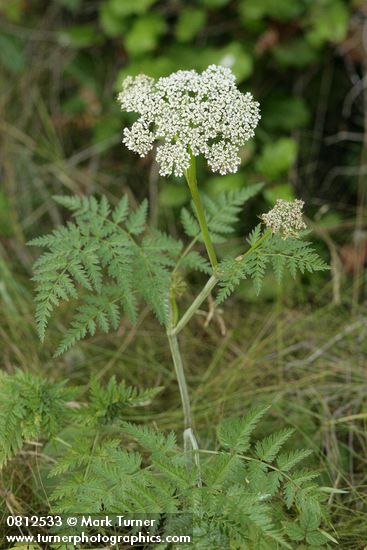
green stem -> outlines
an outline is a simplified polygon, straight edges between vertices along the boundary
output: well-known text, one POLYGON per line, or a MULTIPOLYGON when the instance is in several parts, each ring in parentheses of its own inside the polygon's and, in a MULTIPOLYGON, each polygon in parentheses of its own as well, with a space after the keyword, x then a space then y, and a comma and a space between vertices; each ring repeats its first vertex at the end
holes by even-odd
POLYGON ((193 316, 208 296, 217 283, 219 279, 216 275, 212 275, 207 282, 205 286, 192 303, 183 315, 179 321, 170 332, 171 335, 176 335, 180 332, 193 316))
POLYGON ((193 422, 189 394, 184 369, 183 363, 178 342, 177 333, 173 333, 173 327, 177 324, 178 312, 175 296, 173 289, 171 289, 169 302, 170 308, 169 325, 167 329, 167 336, 169 343, 172 358, 179 387, 184 416, 184 431, 183 435, 184 445, 184 452, 194 452, 194 458, 197 474, 197 482, 199 487, 202 484, 201 477, 200 458, 198 452, 199 448, 198 443, 193 430, 193 422))
POLYGON ((199 452, 198 454, 199 447, 194 432, 190 401, 183 364, 178 342, 177 336, 171 332, 167 331, 167 335, 174 365, 182 402, 184 417, 184 427, 185 427, 183 435, 185 452, 193 452, 197 475, 197 480, 198 486, 202 486, 199 452))
POLYGON ((268 230, 264 232, 264 233, 245 253, 241 255, 236 258, 237 261, 242 261, 245 257, 249 255, 257 249, 262 243, 262 242, 272 234, 272 230, 268 230))
POLYGON ((185 173, 185 175, 191 194, 195 206, 197 217, 200 227, 203 239, 212 267, 215 273, 218 263, 216 255, 210 236, 206 220, 205 215, 197 185, 196 170, 196 164, 195 157, 191 155, 191 161, 190 166, 185 173))
POLYGON ((174 364, 175 370, 180 392, 183 409, 184 417, 184 425, 185 429, 192 429, 192 418, 190 402, 186 380, 181 356, 179 348, 177 336, 167 331, 167 335, 170 347, 172 358, 174 364))

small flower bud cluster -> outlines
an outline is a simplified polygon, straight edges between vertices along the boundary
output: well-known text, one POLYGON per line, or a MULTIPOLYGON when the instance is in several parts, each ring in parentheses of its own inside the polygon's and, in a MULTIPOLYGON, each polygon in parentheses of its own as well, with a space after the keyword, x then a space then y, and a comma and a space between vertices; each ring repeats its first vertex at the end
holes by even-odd
POLYGON ((281 232, 283 239, 291 236, 298 237, 300 231, 306 229, 306 225, 302 217, 302 212, 304 204, 304 201, 300 200, 288 201, 282 199, 278 199, 273 209, 267 213, 262 215, 261 218, 265 225, 271 229, 273 233, 281 232))
POLYGON ((235 78, 230 69, 221 66, 211 65, 201 75, 194 71, 179 71, 156 81, 147 76, 128 77, 124 80, 122 90, 118 97, 122 110, 139 113, 141 117, 129 128, 125 128, 123 141, 128 148, 144 157, 152 148, 155 141, 160 141, 157 150, 157 159, 161 175, 167 176, 173 173, 181 177, 190 165, 190 156, 204 155, 212 171, 224 174, 237 171, 240 163, 239 148, 254 135, 254 131, 260 118, 259 106, 250 93, 242 94, 236 87, 235 78))

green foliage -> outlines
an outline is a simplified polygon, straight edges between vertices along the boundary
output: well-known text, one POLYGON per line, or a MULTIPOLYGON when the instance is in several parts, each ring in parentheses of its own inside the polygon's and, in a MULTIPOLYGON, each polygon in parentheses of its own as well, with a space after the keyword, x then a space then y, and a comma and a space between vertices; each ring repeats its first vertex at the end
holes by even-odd
POLYGON ((159 194, 159 203, 161 207, 174 208, 181 207, 188 202, 189 192, 186 186, 183 185, 171 184, 168 182, 164 182, 159 194))
POLYGON ((291 201, 296 198, 292 187, 288 182, 283 184, 277 184, 273 186, 269 187, 265 189, 263 195, 264 197, 270 205, 274 205, 278 199, 282 199, 287 201, 291 201))
POLYGON ((22 17, 22 10, 24 6, 22 4, 22 0, 14 0, 10 2, 2 2, 0 6, 0 12, 6 16, 6 18, 15 23, 19 22, 22 17))
POLYGON ((259 459, 265 462, 272 462, 277 456, 280 450, 292 434, 292 430, 285 429, 279 432, 275 432, 263 440, 259 441, 256 445, 256 454, 259 459))
POLYGON ((309 121, 309 111, 304 99, 297 97, 289 97, 285 95, 278 97, 272 97, 262 105, 262 123, 269 131, 279 130, 290 131, 305 127, 309 121))
POLYGON ((132 322, 136 320, 138 299, 142 298, 152 309, 161 323, 166 324, 168 317, 167 299, 171 280, 169 269, 173 266, 183 244, 158 231, 146 232, 147 201, 143 201, 135 211, 130 212, 126 195, 112 211, 106 198, 97 199, 93 197, 57 197, 57 202, 73 212, 74 221, 56 229, 49 235, 34 239, 30 244, 48 249, 34 264, 35 275, 34 279, 37 285, 37 302, 36 317, 39 334, 43 341, 51 312, 63 301, 73 300, 76 304, 76 312, 67 331, 58 348, 57 355, 61 354, 87 335, 94 335, 97 327, 105 332, 118 327, 121 307, 132 322))
POLYGON ((223 421, 218 428, 217 433, 220 444, 225 448, 229 448, 236 452, 246 452, 250 444, 250 437, 259 422, 268 409, 268 407, 261 407, 258 409, 254 409, 243 418, 241 419, 237 419, 229 418, 223 421))
POLYGON ((127 422, 123 422, 122 427, 124 433, 130 436, 140 444, 144 448, 149 451, 152 455, 157 454, 161 456, 162 452, 167 453, 173 451, 176 447, 176 436, 174 432, 172 432, 166 436, 161 432, 148 426, 139 425, 127 422))
POLYGON ((306 34, 309 41, 313 46, 320 47, 324 42, 329 41, 340 42, 345 39, 348 30, 349 16, 348 10, 345 4, 342 0, 327 0, 323 2, 314 4, 311 9, 310 17, 312 24, 311 30, 306 34))
POLYGON ((66 402, 73 395, 73 391, 65 388, 65 383, 51 383, 40 377, 18 370, 13 376, 0 372, 0 468, 21 449, 26 441, 31 440, 35 441, 42 437, 50 437, 58 432, 62 419, 67 416, 66 402))
POLYGON ((17 371, 12 375, 2 374, 0 380, 0 393, 2 404, 0 419, 1 465, 14 456, 27 440, 50 441, 43 451, 53 459, 46 462, 47 468, 42 474, 52 478, 53 484, 43 484, 53 513, 103 513, 112 511, 116 514, 160 514, 163 531, 173 528, 169 514, 179 514, 193 522, 195 548, 226 547, 250 550, 255 547, 264 549, 293 548, 294 542, 327 548, 336 539, 327 532, 328 520, 324 503, 327 493, 314 482, 319 474, 297 466, 311 453, 304 450, 281 451, 292 431, 284 430, 261 439, 255 435, 260 421, 269 407, 259 407, 242 418, 223 419, 217 428, 218 439, 209 451, 200 451, 200 474, 193 465, 191 453, 183 452, 178 445, 174 432, 166 434, 147 424, 141 425, 126 420, 131 409, 148 404, 160 388, 139 391, 112 377, 105 386, 95 378, 91 380, 89 393, 79 402, 76 389, 66 388, 64 384, 51 384, 39 377, 17 371), (67 405, 72 398, 73 406, 67 405))
POLYGON ((25 61, 24 56, 22 52, 22 46, 20 42, 16 37, 8 35, 2 32, 0 36, 0 64, 4 66, 9 72, 16 75, 21 73, 24 69, 25 65, 25 61))
POLYGON ((166 31, 166 24, 164 19, 158 14, 151 14, 144 17, 138 18, 130 29, 126 36, 125 43, 128 52, 136 55, 140 55, 150 51, 154 50, 160 37, 166 31))
POLYGON ((273 143, 266 144, 260 156, 256 162, 256 167, 259 172, 270 179, 275 179, 288 171, 295 161, 297 153, 297 144, 292 138, 282 138, 273 143))
POLYGON ((274 17, 282 21, 290 20, 302 14, 306 6, 306 2, 302 0, 295 2, 291 0, 280 0, 276 2, 272 0, 242 0, 240 3, 240 12, 245 24, 249 20, 259 20, 268 17, 274 17))
POLYGON ((277 63, 282 67, 297 68, 295 69, 301 70, 317 61, 317 53, 307 40, 301 37, 292 38, 274 47, 273 51, 273 55, 277 63))
MULTIPOLYGON (((246 181, 244 178, 244 174, 240 172, 223 175, 213 175, 206 180, 203 192, 211 197, 225 192, 237 190, 241 189, 246 186, 246 181)), ((250 145, 248 149, 251 149, 250 145)))
POLYGON ((60 32, 59 36, 59 40, 63 45, 68 46, 72 48, 85 48, 95 44, 101 42, 101 38, 96 39, 97 31, 96 26, 92 24, 85 24, 83 25, 76 25, 69 29, 60 32))
POLYGON ((92 377, 90 384, 89 399, 88 404, 80 410, 80 413, 85 420, 86 425, 90 423, 96 426, 109 425, 122 416, 126 409, 137 407, 149 404, 152 400, 163 388, 160 387, 142 390, 126 385, 124 380, 118 384, 115 377, 113 375, 106 386, 101 386, 100 382, 96 377, 92 377))
POLYGON ((224 301, 244 279, 252 279, 256 294, 260 292, 267 267, 271 269, 279 283, 286 269, 295 278, 297 271, 302 273, 320 271, 328 269, 327 265, 315 252, 310 243, 294 237, 283 238, 278 234, 271 235, 263 231, 259 224, 250 235, 248 241, 250 248, 246 253, 234 259, 224 259, 220 265, 220 288, 217 298, 217 303, 224 301))
MULTIPOLYGON (((149 231, 146 226, 148 204, 145 199, 135 211, 130 211, 126 195, 113 210, 105 197, 98 200, 93 197, 56 197, 57 202, 72 212, 74 220, 54 230, 51 234, 34 239, 30 244, 48 249, 34 264, 37 297, 36 318, 39 335, 43 341, 49 319, 54 309, 65 301, 72 301, 76 310, 69 326, 55 354, 60 355, 86 336, 95 334, 97 329, 106 333, 119 327, 121 308, 132 322, 136 322, 138 300, 143 299, 150 307, 164 326, 168 321, 168 298, 172 280, 172 268, 178 263, 180 268, 210 273, 210 267, 206 259, 190 247, 181 255, 182 243, 157 230, 149 231)), ((210 232, 215 242, 221 242, 233 231, 243 204, 260 190, 261 183, 213 197, 204 196, 204 205, 207 213, 210 232)), ((194 215, 184 207, 181 218, 186 233, 194 242, 201 239, 200 230, 194 215)))
POLYGON ((216 64, 224 64, 229 62, 234 73, 240 81, 247 79, 253 72, 254 62, 247 48, 243 46, 240 42, 234 41, 230 41, 226 46, 217 51, 216 64))
POLYGON ((120 0, 107 0, 106 4, 107 4, 114 14, 114 15, 122 17, 131 15, 136 14, 143 14, 154 4, 155 0, 137 0, 134 2, 120 2, 120 0))
POLYGON ((178 447, 174 433, 165 434, 150 426, 119 420, 127 413, 121 409, 113 420, 86 423, 94 429, 85 428, 85 418, 106 418, 103 392, 114 394, 119 387, 124 395, 138 395, 135 391, 112 379, 106 389, 93 382, 88 403, 80 409, 74 409, 73 439, 83 430, 83 437, 75 446, 69 432, 64 431, 58 440, 64 442, 57 447, 57 462, 49 471, 55 482, 51 498, 54 512, 74 513, 79 512, 98 513, 106 511, 123 514, 162 514, 163 529, 169 528, 167 513, 185 514, 193 520, 195 549, 214 547, 219 543, 224 547, 243 549, 262 548, 266 549, 291 548, 294 541, 327 545, 334 539, 326 531, 327 517, 323 504, 325 493, 313 482, 317 474, 305 469, 297 470, 296 466, 309 455, 306 451, 281 451, 291 432, 287 430, 259 439, 255 434, 258 430, 258 423, 269 407, 261 407, 249 412, 243 419, 224 419, 218 427, 218 439, 213 451, 200 451, 200 483, 198 472, 191 462, 191 458, 178 447), (101 414, 93 412, 95 405, 101 414), (111 434, 112 423, 116 426, 111 434))
MULTIPOLYGON (((148 204, 145 199, 135 211, 131 212, 125 195, 113 209, 104 196, 99 200, 93 197, 56 197, 57 202, 73 212, 74 221, 56 229, 50 234, 33 240, 30 244, 48 249, 34 264, 37 297, 36 318, 39 335, 43 341, 49 319, 54 309, 65 301, 72 301, 75 313, 55 355, 60 355, 86 336, 95 334, 97 329, 107 333, 118 328, 122 309, 132 323, 136 322, 138 301, 143 299, 156 315, 161 324, 166 326, 168 322, 168 300, 171 288, 175 287, 177 269, 195 270, 210 274, 212 270, 207 260, 193 248, 196 242, 202 240, 200 228, 194 213, 185 207, 181 212, 181 220, 185 233, 193 240, 184 251, 182 243, 157 230, 149 231, 146 225, 148 204)), ((287 269, 294 278, 298 270, 302 273, 322 270, 328 268, 311 247, 310 243, 294 238, 283 239, 279 234, 272 235, 263 233, 259 224, 248 238, 249 250, 236 258, 221 261, 218 304, 228 297, 242 280, 248 278, 252 279, 256 292, 260 292, 266 269, 270 266, 279 282, 287 269)), ((256 184, 210 197, 205 194, 203 201, 209 229, 213 242, 224 242, 235 230, 243 204, 261 190, 262 184, 256 184)))
POLYGON ((79 402, 76 389, 67 389, 64 384, 50 384, 42 378, 18 371, 12 375, 1 374, 0 383, 1 402, 0 431, 1 464, 14 456, 28 439, 48 442, 45 452, 55 460, 48 461, 46 472, 54 483, 43 484, 54 513, 72 513, 161 514, 163 530, 172 530, 171 521, 190 519, 187 528, 193 523, 195 549, 214 547, 219 543, 224 547, 250 550, 255 547, 264 549, 293 548, 294 542, 327 548, 336 540, 327 532, 328 520, 323 502, 328 495, 314 482, 319 474, 298 466, 310 453, 304 450, 282 450, 292 431, 283 430, 259 439, 259 423, 269 407, 257 407, 242 418, 223 419, 217 429, 217 442, 213 441, 213 450, 200 450, 200 475, 190 455, 180 450, 173 432, 167 434, 150 426, 127 421, 130 409, 149 404, 160 388, 140 390, 128 386, 112 377, 106 385, 92 377, 88 394, 79 402), (178 515, 169 520, 169 513, 178 515), (73 407, 67 406, 73 397, 73 407))
POLYGON ((201 30, 205 23, 206 19, 206 15, 204 10, 196 8, 186 7, 188 8, 184 8, 180 14, 176 27, 176 35, 178 40, 183 42, 187 42, 193 39, 197 33, 201 30))
MULTIPOLYGON (((63 430, 70 423, 79 434, 84 430, 86 446, 90 437, 94 438, 96 430, 101 433, 105 430, 109 431, 114 424, 121 423, 122 418, 128 417, 128 411, 138 407, 147 406, 162 388, 140 389, 126 385, 125 381, 117 382, 113 375, 105 386, 95 376, 91 379, 87 397, 81 404, 76 401, 82 388, 67 387, 66 382, 50 383, 45 378, 18 370, 12 375, 0 373, 0 397, 1 401, 0 418, 0 468, 19 451, 27 441, 49 441, 63 430), (73 399, 73 406, 68 405, 73 399)), ((73 446, 68 448, 72 456, 81 457, 84 447, 78 449, 73 446)), ((65 464, 60 463, 56 468, 64 472, 65 464)), ((176 443, 172 434, 167 441, 171 440, 171 446, 176 443)), ((128 433, 129 424, 125 421, 125 428, 128 433)), ((148 442, 148 429, 144 435, 148 442)))

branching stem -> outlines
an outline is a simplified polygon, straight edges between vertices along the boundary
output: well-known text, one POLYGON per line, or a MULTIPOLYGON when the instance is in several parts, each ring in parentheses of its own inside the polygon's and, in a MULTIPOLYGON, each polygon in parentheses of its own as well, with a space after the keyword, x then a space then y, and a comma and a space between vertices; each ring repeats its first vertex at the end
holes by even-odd
POLYGON ((202 290, 194 300, 178 322, 170 332, 171 335, 178 335, 179 333, 190 320, 197 311, 201 305, 205 300, 213 289, 219 280, 218 275, 212 275, 202 290))
MULTIPOLYGON (((202 304, 219 281, 219 275, 217 270, 208 280, 205 286, 197 296, 178 322, 177 323, 178 313, 177 306, 173 291, 171 289, 170 298, 170 323, 167 329, 167 335, 169 342, 172 357, 179 386, 183 409, 185 430, 184 435, 185 448, 197 451, 198 447, 196 439, 193 430, 193 423, 189 395, 185 376, 183 363, 179 347, 178 339, 178 335, 196 313, 202 304)), ((270 232, 265 232, 252 246, 247 252, 237 258, 239 262, 259 247, 266 238, 270 236, 270 232)))

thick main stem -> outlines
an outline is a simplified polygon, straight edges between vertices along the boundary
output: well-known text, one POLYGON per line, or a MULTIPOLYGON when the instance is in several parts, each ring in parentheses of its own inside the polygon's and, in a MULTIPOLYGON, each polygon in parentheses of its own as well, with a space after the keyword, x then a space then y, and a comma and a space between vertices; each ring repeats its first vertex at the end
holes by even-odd
POLYGON ((215 272, 218 264, 218 262, 216 255, 210 236, 206 220, 205 215, 197 185, 196 170, 196 164, 195 157, 191 155, 191 161, 190 166, 185 173, 185 175, 196 210, 197 217, 200 227, 204 243, 213 269, 215 272))

